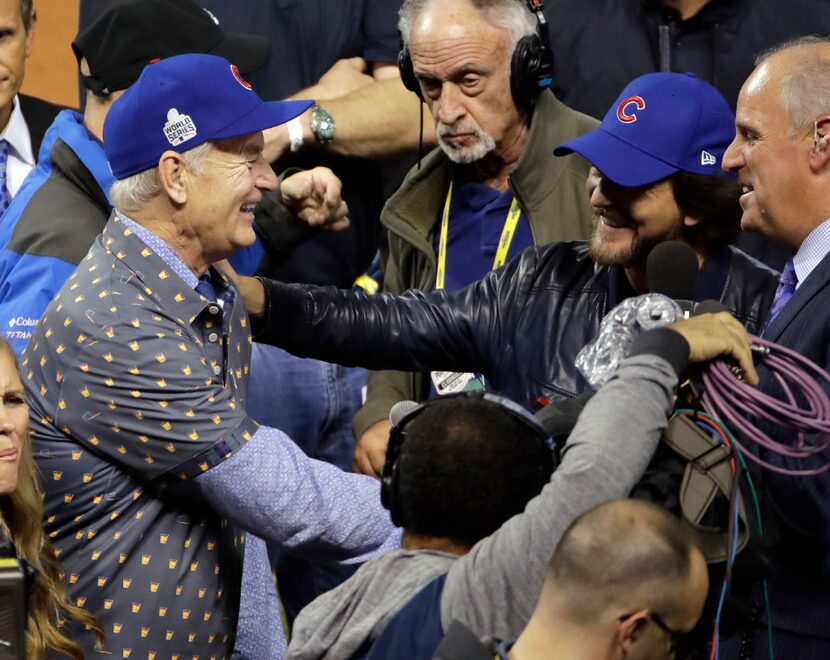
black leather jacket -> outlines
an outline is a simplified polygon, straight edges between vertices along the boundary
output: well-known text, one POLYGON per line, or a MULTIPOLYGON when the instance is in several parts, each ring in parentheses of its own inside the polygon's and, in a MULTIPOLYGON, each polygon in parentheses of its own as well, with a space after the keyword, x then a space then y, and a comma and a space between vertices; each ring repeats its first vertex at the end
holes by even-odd
MULTIPOLYGON (((573 363, 577 352, 597 335, 602 317, 623 298, 633 294, 621 269, 595 266, 589 257, 586 242, 578 241, 529 248, 509 264, 461 290, 426 292, 411 290, 399 296, 377 295, 371 297, 359 293, 265 281, 269 304, 266 318, 257 340, 277 345, 297 355, 377 369, 473 371, 483 373, 489 390, 501 393, 534 410, 540 397, 553 400, 574 396, 589 387, 573 363)), ((769 309, 778 281, 778 274, 735 248, 727 248, 706 260, 699 278, 696 299, 718 298, 752 333, 758 333, 769 309)))

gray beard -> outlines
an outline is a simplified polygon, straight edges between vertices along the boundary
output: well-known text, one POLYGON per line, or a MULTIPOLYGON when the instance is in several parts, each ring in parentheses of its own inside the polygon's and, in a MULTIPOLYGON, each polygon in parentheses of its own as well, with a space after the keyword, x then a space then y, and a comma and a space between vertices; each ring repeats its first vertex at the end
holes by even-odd
POLYGON ((481 160, 490 153, 494 151, 496 147, 495 141, 492 137, 477 126, 473 127, 477 140, 472 146, 464 147, 459 148, 445 141, 444 137, 448 129, 442 124, 438 124, 436 132, 439 145, 450 160, 457 164, 470 164, 481 160))

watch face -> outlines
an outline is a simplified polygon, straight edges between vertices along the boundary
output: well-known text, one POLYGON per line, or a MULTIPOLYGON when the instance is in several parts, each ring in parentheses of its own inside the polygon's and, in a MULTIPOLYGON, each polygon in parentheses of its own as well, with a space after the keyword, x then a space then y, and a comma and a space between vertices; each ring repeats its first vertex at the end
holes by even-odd
POLYGON ((335 134, 335 122, 329 113, 318 106, 315 106, 312 111, 311 129, 320 143, 327 143, 333 141, 335 134))

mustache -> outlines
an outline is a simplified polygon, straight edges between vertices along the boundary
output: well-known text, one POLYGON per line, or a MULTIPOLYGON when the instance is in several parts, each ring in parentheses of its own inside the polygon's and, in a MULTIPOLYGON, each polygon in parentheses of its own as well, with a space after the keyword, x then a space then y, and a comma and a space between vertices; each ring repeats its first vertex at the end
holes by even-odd
POLYGON ((630 226, 633 224, 627 216, 612 209, 607 209, 593 208, 593 222, 595 227, 598 224, 599 220, 603 218, 607 220, 607 224, 617 227, 622 226, 630 226))
POLYGON ((473 134, 480 137, 482 134, 482 129, 474 122, 467 120, 447 124, 439 121, 436 126, 436 130, 439 137, 450 137, 462 134, 473 134))

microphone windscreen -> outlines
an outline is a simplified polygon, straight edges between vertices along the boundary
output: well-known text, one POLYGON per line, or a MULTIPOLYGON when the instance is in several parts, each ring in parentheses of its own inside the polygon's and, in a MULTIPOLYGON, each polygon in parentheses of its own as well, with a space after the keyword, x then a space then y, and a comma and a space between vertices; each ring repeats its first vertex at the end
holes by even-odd
POLYGON ((392 426, 398 426, 400 421, 419 406, 420 404, 411 400, 405 400, 394 404, 390 410, 389 416, 389 420, 392 426))
POLYGON ((650 292, 663 294, 674 300, 694 300, 697 279, 699 267, 697 255, 689 245, 681 241, 666 241, 659 244, 652 249, 647 259, 647 282, 650 292))
POLYGON ((712 299, 709 299, 702 301, 696 306, 692 315, 694 316, 709 313, 729 312, 728 308, 719 301, 712 299))

